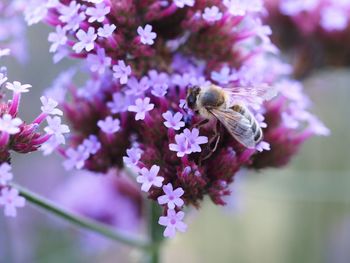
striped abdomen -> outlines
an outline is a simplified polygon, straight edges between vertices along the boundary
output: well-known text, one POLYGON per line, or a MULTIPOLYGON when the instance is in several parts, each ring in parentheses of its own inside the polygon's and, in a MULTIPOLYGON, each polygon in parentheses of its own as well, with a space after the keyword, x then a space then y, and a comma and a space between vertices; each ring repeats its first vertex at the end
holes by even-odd
POLYGON ((254 140, 256 144, 260 142, 261 141, 263 137, 263 133, 261 128, 259 124, 251 112, 245 107, 241 105, 235 104, 237 105, 232 106, 231 109, 241 114, 242 115, 250 122, 251 128, 254 134, 254 140))

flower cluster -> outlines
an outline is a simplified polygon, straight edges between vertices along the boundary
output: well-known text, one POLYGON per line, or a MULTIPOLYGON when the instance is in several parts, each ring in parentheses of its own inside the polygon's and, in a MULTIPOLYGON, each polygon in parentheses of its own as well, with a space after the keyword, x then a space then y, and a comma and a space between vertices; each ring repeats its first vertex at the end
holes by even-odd
POLYGON ((296 74, 301 76, 313 67, 317 67, 329 64, 332 65, 349 65, 350 61, 348 44, 350 43, 350 39, 349 35, 350 29, 350 1, 346 0, 265 0, 269 13, 267 21, 273 28, 275 41, 280 47, 291 49, 297 49, 295 54, 299 54, 296 63, 296 74))
POLYGON ((279 50, 270 42, 271 28, 263 24, 259 16, 263 8, 261 0, 235 0, 113 1, 44 1, 40 4, 36 3, 35 8, 42 10, 38 16, 30 7, 27 12, 31 24, 43 20, 56 28, 48 35, 55 62, 67 56, 82 59, 85 63, 83 69, 89 69, 88 80, 82 87, 75 86, 73 79, 74 71, 70 70, 62 74, 47 93, 56 95, 73 127, 74 132, 69 141, 70 147, 62 152, 66 158, 64 164, 67 169, 73 168, 105 173, 115 168, 131 170, 142 191, 164 208, 164 215, 159 218, 159 224, 165 226, 164 236, 173 237, 176 231, 186 231, 183 208, 186 204, 198 207, 202 199, 207 195, 217 204, 224 205, 224 197, 230 194, 229 184, 233 182, 236 172, 243 168, 259 169, 264 167, 284 165, 297 150, 303 141, 314 134, 327 134, 328 130, 308 111, 310 104, 298 83, 286 79, 291 69, 275 57, 279 50), (186 94, 189 86, 204 86, 216 84, 226 88, 234 87, 243 94, 255 95, 250 97, 231 97, 232 101, 237 100, 249 107, 264 130, 265 138, 255 149, 248 149, 239 144, 223 127, 219 127, 220 140, 215 141, 215 118, 204 125, 199 125, 204 119, 186 106, 186 94), (265 94, 277 90, 280 94, 269 102, 264 102, 258 89, 253 87, 264 87, 265 94))
POLYGON ((1 91, 0 112, 0 188, 1 192, 0 201, 0 205, 5 207, 5 215, 10 216, 16 216, 16 207, 20 207, 24 206, 24 198, 19 195, 18 190, 11 188, 10 183, 13 177, 11 170, 11 151, 25 154, 38 150, 40 146, 49 141, 55 141, 58 145, 65 142, 63 134, 69 132, 68 125, 61 125, 61 120, 59 116, 52 117, 49 115, 63 115, 62 111, 55 107, 59 104, 52 99, 44 96, 41 97, 42 106, 40 115, 31 123, 26 123, 18 117, 21 94, 28 92, 32 85, 26 84, 21 84, 19 81, 9 82, 4 67, 0 74, 0 87, 1 91), (13 92, 12 100, 5 101, 5 96, 4 88, 13 92), (48 126, 44 128, 45 134, 38 131, 39 126, 46 118, 48 126))

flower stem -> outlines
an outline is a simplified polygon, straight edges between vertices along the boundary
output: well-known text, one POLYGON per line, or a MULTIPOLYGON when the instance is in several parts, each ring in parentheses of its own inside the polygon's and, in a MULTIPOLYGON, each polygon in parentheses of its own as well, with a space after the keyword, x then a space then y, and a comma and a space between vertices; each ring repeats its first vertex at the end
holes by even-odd
POLYGON ((149 219, 148 217, 149 225, 149 236, 152 243, 152 244, 156 244, 155 249, 149 251, 149 263, 157 263, 161 262, 160 257, 160 251, 162 242, 164 238, 163 237, 163 230, 159 224, 158 225, 158 220, 161 215, 162 212, 160 206, 155 202, 150 200, 149 205, 149 219))
POLYGON ((152 243, 152 244, 133 236, 118 231, 96 221, 82 217, 67 211, 51 201, 28 190, 16 184, 12 183, 11 187, 15 188, 19 191, 21 196, 25 197, 27 201, 46 211, 70 222, 71 223, 94 232, 99 234, 110 239, 117 241, 121 243, 148 251, 152 254, 152 251, 157 250, 157 246, 152 243))

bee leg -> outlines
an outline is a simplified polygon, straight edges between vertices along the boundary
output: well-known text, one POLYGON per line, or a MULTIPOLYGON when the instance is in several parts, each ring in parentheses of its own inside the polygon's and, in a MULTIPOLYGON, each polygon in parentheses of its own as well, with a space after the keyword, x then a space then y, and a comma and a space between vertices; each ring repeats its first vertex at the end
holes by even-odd
POLYGON ((207 119, 205 119, 203 120, 198 123, 194 125, 195 126, 193 127, 198 129, 208 123, 210 121, 207 119))
POLYGON ((218 121, 215 127, 214 134, 211 139, 210 139, 208 143, 209 152, 203 159, 201 156, 200 163, 201 165, 201 161, 203 161, 209 158, 216 150, 221 137, 218 131, 218 126, 220 126, 220 124, 218 121), (211 146, 213 143, 214 141, 215 143, 213 148, 211 148, 211 146))

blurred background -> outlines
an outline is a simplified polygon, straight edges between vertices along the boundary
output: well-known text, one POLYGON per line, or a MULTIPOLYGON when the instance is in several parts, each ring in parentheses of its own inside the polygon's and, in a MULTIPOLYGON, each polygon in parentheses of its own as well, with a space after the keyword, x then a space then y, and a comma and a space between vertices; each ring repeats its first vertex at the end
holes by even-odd
MULTIPOLYGON (((350 70, 325 69, 304 80, 306 90, 314 103, 314 111, 332 131, 332 136, 324 138, 314 138, 308 141, 294 160, 284 169, 272 169, 259 173, 242 173, 233 186, 233 195, 229 198, 227 207, 219 207, 206 200, 199 211, 192 211, 187 218, 188 232, 177 236, 165 244, 162 256, 165 263, 180 262, 206 263, 213 262, 227 262, 248 263, 252 262, 287 263, 302 262, 315 263, 326 262, 341 263, 350 262, 350 135, 350 129, 348 100, 350 96, 350 70)), ((104 262, 139 262, 144 255, 137 251, 97 237, 45 214, 28 204, 24 209, 19 210, 19 216, 14 220, 0 216, 0 263, 104 262)), ((29 121, 35 118, 40 109, 39 97, 61 70, 67 68, 69 62, 53 65, 48 52, 49 47, 47 42, 48 28, 41 26, 35 26, 28 29, 30 57, 27 64, 21 65, 10 59, 2 60, 9 70, 9 79, 33 84, 32 91, 23 96, 21 115, 23 119, 29 121)), ((13 157, 15 180, 30 189, 52 199, 65 186, 61 183, 72 175, 63 170, 59 156, 42 157, 40 152, 29 155, 13 157)))

